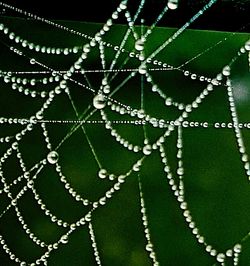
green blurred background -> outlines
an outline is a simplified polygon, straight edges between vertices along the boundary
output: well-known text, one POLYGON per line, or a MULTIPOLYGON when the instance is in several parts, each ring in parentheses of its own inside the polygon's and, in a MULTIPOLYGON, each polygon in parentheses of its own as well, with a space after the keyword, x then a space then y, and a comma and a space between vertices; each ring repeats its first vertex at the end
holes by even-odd
MULTIPOLYGON (((199 229, 209 243, 222 252, 234 246, 250 231, 250 197, 249 182, 244 172, 233 131, 232 129, 196 128, 183 129, 184 149, 183 159, 185 171, 184 179, 187 202, 199 229)), ((154 151, 145 161, 140 172, 151 234, 158 260, 161 265, 172 266, 214 265, 215 259, 208 255, 190 232, 166 179, 158 150, 154 151)), ((140 211, 140 201, 137 175, 132 173, 120 191, 103 207, 93 213, 93 223, 98 247, 103 265, 135 266, 152 264, 145 250, 145 240, 140 211)), ((212 46, 213 48, 185 66, 186 70, 213 78, 237 53, 239 49, 249 38, 250 34, 187 30, 156 57, 177 67, 212 46), (223 43, 213 47, 219 40, 223 43)), ((93 201, 99 199, 112 184, 108 181, 99 179, 97 175, 99 169, 96 163, 83 133, 80 128, 59 148, 59 162, 65 175, 76 191, 93 201)), ((88 211, 70 197, 60 181, 53 167, 47 165, 35 182, 35 187, 48 207, 58 216, 69 222, 74 222, 88 211)), ((127 172, 141 155, 128 151, 116 143, 102 124, 89 124, 84 127, 103 166, 111 173, 119 174, 127 172)), ((34 21, 20 19, 0 18, 5 24, 19 35, 35 43, 62 47, 83 45, 86 41, 81 38, 34 21)), ((86 225, 71 235, 69 243, 52 253, 47 265, 68 266, 95 265, 93 250, 86 225)), ((180 71, 155 71, 151 73, 155 81, 165 93, 177 101, 189 103, 193 101, 205 87, 206 83, 185 77, 180 71)), ((13 252, 22 259, 30 263, 42 254, 42 250, 34 245, 23 231, 12 207, 0 220, 0 232, 13 252)), ((47 243, 55 242, 65 231, 52 224, 40 210, 31 192, 27 192, 18 203, 24 217, 31 229, 47 243)), ((13 91, 10 86, 1 80, 0 86, 0 116, 14 118, 28 118, 42 106, 44 100, 37 98, 33 99, 13 91)), ((213 122, 231 122, 226 87, 219 85, 190 116, 188 121, 213 122)), ((232 69, 232 77, 239 120, 248 123, 250 114, 249 97, 249 87, 250 83, 248 59, 247 55, 243 55, 235 63, 232 69)), ((42 132, 38 124, 19 144, 25 162, 28 168, 47 156, 47 150, 42 132)), ((39 67, 29 65, 29 60, 11 53, 5 44, 9 43, 7 37, 1 34, 0 65, 2 71, 43 70, 39 67)), ((144 83, 145 109, 150 115, 167 120, 177 118, 180 112, 165 106, 164 101, 150 91, 150 86, 144 83)), ((140 109, 141 76, 137 75, 113 97, 118 101, 140 109)), ((46 119, 71 120, 76 118, 66 94, 60 94, 44 115, 46 119)), ((24 50, 28 57, 34 58, 56 70, 67 70, 78 55, 68 57, 38 54, 24 50)), ((92 101, 93 95, 81 87, 70 83, 70 89, 75 105, 81 114, 92 101)), ((132 143, 142 145, 143 141, 143 132, 140 126, 118 124, 114 126, 118 132, 132 143)), ((176 30, 157 27, 147 42, 145 50, 146 55, 153 51, 176 30)), ((62 138, 71 128, 73 124, 47 124, 52 147, 56 147, 62 138)), ((4 177, 10 182, 22 173, 14 155, 3 165, 4 177)), ((101 28, 101 24, 59 21, 63 24, 92 36, 101 28)), ((177 135, 175 130, 165 143, 172 171, 176 172, 176 145, 177 135)), ((104 40, 118 46, 127 28, 121 25, 116 25, 104 36, 104 40)), ((98 49, 94 47, 84 65, 84 69, 102 69, 98 49)), ((250 242, 245 241, 239 265, 250 266, 250 242)), ((9 125, 1 124, 0 136, 13 135, 21 129, 21 125, 9 125)), ((98 90, 104 74, 93 73, 87 75, 93 89, 98 90)), ((165 131, 147 126, 147 131, 151 142, 165 131)), ((127 77, 129 73, 119 73, 111 84, 111 90, 127 77)), ((0 254, 0 265, 15 265, 1 249, 0 254)), ((130 120, 129 116, 123 116, 115 114, 107 108, 107 113, 110 119, 119 120, 130 120)), ((106 60, 109 65, 115 52, 110 48, 105 48, 106 60)), ((246 147, 250 149, 249 130, 242 129, 246 147)), ((4 210, 8 203, 6 195, 1 195, 0 210, 4 210)), ((124 68, 131 68, 140 66, 137 61, 130 59, 124 68)), ((131 37, 124 48, 132 50, 135 43, 131 37)), ((1 144, 0 151, 2 155, 10 144, 1 144)), ((85 84, 84 75, 77 75, 73 77, 85 84)), ((13 189, 13 194, 18 192, 25 182, 13 189)), ((99 120, 101 116, 97 113, 90 119, 99 120)), ((123 54, 118 61, 118 67, 125 58, 123 54)), ((44 90, 49 90, 54 87, 47 86, 44 90)), ((233 265, 231 261, 227 261, 226 265, 233 265)))

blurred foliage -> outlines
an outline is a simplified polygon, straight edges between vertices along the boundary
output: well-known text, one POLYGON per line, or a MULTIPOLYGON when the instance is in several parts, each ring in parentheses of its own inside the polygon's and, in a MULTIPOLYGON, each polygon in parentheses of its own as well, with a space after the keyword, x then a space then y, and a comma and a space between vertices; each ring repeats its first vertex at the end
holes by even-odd
MULTIPOLYGON (((225 251, 244 237, 250 231, 250 195, 249 182, 244 173, 234 134, 233 129, 197 128, 187 128, 183 130, 186 198, 195 221, 208 242, 213 244, 219 251, 225 251)), ((160 265, 177 266, 190 266, 213 265, 216 261, 208 255, 190 232, 166 179, 158 151, 154 151, 145 161, 141 170, 142 188, 144 192, 151 236, 160 265)), ((137 175, 133 172, 118 193, 103 207, 93 213, 93 223, 98 247, 103 265, 136 266, 152 265, 145 250, 145 240, 141 218, 137 175)), ((202 54, 182 68, 212 78, 236 55, 239 49, 249 37, 249 34, 237 34, 217 32, 187 30, 157 56, 157 59, 178 67, 198 54, 202 54)), ((63 172, 77 192, 92 200, 99 199, 112 184, 108 181, 97 178, 98 168, 82 130, 79 128, 59 149, 59 161, 63 172)), ((73 222, 88 211, 70 197, 60 181, 53 167, 48 165, 41 173, 35 183, 35 187, 48 207, 58 216, 69 222, 73 222)), ((127 172, 140 156, 120 147, 102 124, 86 124, 85 129, 103 166, 111 173, 119 174, 127 172)), ((88 41, 79 37, 31 20, 2 18, 5 24, 18 35, 35 43, 62 47, 82 45, 88 41)), ((71 235, 69 243, 51 254, 48 265, 65 266, 95 265, 94 256, 88 231, 86 225, 71 235)), ((175 70, 169 71, 151 71, 154 80, 164 92, 175 100, 186 103, 191 103, 205 87, 206 83, 185 77, 182 72, 175 70)), ((22 229, 12 207, 0 221, 0 232, 13 252, 30 263, 44 252, 32 243, 22 229)), ((65 231, 52 224, 38 206, 31 192, 27 191, 18 204, 27 223, 38 236, 48 243, 56 241, 65 231)), ((43 100, 30 98, 14 91, 1 80, 0 86, 0 116, 15 118, 28 118, 42 106, 43 100)), ((213 122, 230 122, 229 105, 225 86, 219 86, 209 95, 201 106, 191 114, 188 121, 213 122)), ((248 123, 250 114, 249 95, 250 80, 247 54, 243 55, 234 65, 232 72, 233 84, 237 93, 236 102, 240 121, 248 123)), ((46 145, 40 127, 36 126, 19 144, 25 162, 28 168, 47 156, 46 145)), ((0 64, 1 71, 44 70, 40 67, 28 65, 29 59, 11 53, 6 45, 10 43, 6 36, 1 35, 0 64)), ((150 86, 144 82, 145 110, 153 116, 167 120, 177 118, 180 112, 165 106, 163 101, 150 91, 150 86)), ((137 75, 112 98, 136 108, 140 109, 141 75, 137 75)), ((46 119, 72 120, 76 118, 66 94, 59 95, 45 114, 46 119)), ((79 55, 67 56, 59 56, 40 54, 25 50, 28 57, 32 57, 56 70, 67 70, 79 55)), ((80 86, 69 84, 73 100, 80 114, 92 101, 93 95, 80 86)), ((147 41, 145 53, 149 54, 173 33, 176 29, 156 28, 147 41)), ((115 126, 120 134, 129 139, 131 143, 143 144, 143 132, 140 126, 119 124, 115 126)), ((47 124, 52 147, 56 147, 72 126, 72 124, 47 124)), ((59 21, 63 24, 92 36, 102 26, 98 24, 59 21)), ((121 25, 114 25, 103 39, 115 45, 119 45, 127 28, 121 25)), ((176 172, 176 131, 166 140, 166 146, 172 171, 176 172)), ((14 156, 4 166, 4 177, 10 181, 22 173, 14 156)), ((102 69, 98 48, 94 48, 84 64, 84 69, 102 69)), ((98 90, 103 77, 103 73, 88 73, 87 77, 93 89, 98 90)), ((240 259, 240 265, 250 265, 250 243, 245 241, 240 259)), ((0 131, 0 137, 9 134, 13 135, 21 129, 20 125, 3 125, 0 131)), ((148 135, 152 142, 164 132, 162 130, 147 126, 148 135)), ((111 84, 113 89, 128 76, 127 72, 118 74, 111 84)), ((0 265, 16 265, 0 250, 0 265)), ((128 116, 115 115, 107 109, 109 119, 120 120, 130 120, 128 116)), ((109 65, 114 55, 113 48, 105 48, 106 61, 109 65)), ((249 130, 242 129, 247 151, 250 147, 249 130)), ((123 68, 139 67, 139 63, 131 58, 123 68)), ((1 195, 0 210, 4 210, 8 203, 7 197, 1 195)), ((125 46, 126 50, 132 50, 135 45, 131 37, 125 46)), ((85 84, 84 75, 75 75, 74 78, 85 84)), ((0 155, 4 152, 9 144, 0 144, 0 155)), ((100 120, 100 115, 96 112, 91 120, 100 120)), ((12 190, 14 194, 20 190, 20 186, 12 190)), ((119 66, 124 59, 124 55, 118 61, 119 66)), ((51 90, 50 84, 45 90, 51 90)))

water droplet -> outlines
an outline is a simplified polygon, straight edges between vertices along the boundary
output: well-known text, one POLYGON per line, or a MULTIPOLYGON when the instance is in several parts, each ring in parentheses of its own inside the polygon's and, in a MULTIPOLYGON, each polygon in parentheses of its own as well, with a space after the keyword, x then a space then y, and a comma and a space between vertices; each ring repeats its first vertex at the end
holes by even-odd
POLYGON ((106 199, 107 198, 103 197, 99 200, 99 202, 101 205, 105 205, 106 203, 106 199))
POLYGON ((245 50, 250 51, 250 40, 246 42, 245 46, 245 50))
POLYGON ((10 81, 10 77, 9 76, 5 76, 4 78, 4 82, 7 83, 11 82, 10 81))
POLYGON ((12 149, 15 150, 18 148, 18 142, 14 142, 12 145, 12 149))
POLYGON ((96 42, 97 40, 97 42, 101 41, 101 38, 100 33, 97 33, 94 38, 96 42))
POLYGON ((67 235, 63 235, 61 238, 60 242, 63 244, 67 244, 68 243, 68 239, 69 240, 67 235))
POLYGON ((225 66, 222 71, 222 74, 225 76, 229 76, 230 74, 230 70, 231 72, 230 66, 225 66))
POLYGON ((135 49, 138 51, 143 51, 144 49, 144 40, 140 39, 138 39, 135 43, 135 49))
POLYGON ((125 181, 126 176, 124 175, 120 175, 118 178, 118 182, 120 183, 124 183, 125 181))
POLYGON ((233 251, 231 249, 226 251, 226 256, 231 257, 233 256, 233 251))
POLYGON ((197 75, 196 74, 192 74, 191 77, 191 79, 195 80, 197 77, 197 75))
POLYGON ((106 94, 109 94, 110 92, 110 86, 109 85, 105 85, 103 88, 103 92, 106 94))
POLYGON ((34 185, 34 181, 33 180, 29 180, 27 183, 27 187, 30 188, 32 188, 34 185))
POLYGON ((217 75, 216 78, 219 82, 220 81, 224 78, 223 77, 221 73, 217 75))
POLYGON ((140 171, 140 167, 137 163, 135 164, 134 164, 132 168, 133 170, 133 171, 137 172, 140 171))
POLYGON ((145 117, 145 113, 143 109, 139 110, 138 110, 137 114, 138 118, 142 119, 143 118, 145 117))
POLYGON ((246 162, 244 166, 245 170, 249 170, 250 168, 250 163, 248 161, 247 164, 246 162))
POLYGON ((96 95, 93 99, 93 106, 97 109, 102 109, 106 106, 106 102, 105 97, 101 94, 96 95))
POLYGON ((206 246, 206 251, 209 252, 212 250, 212 246, 211 245, 207 245, 209 246, 206 246))
POLYGON ((58 162, 59 156, 57 152, 56 151, 52 151, 47 155, 47 159, 50 164, 56 164, 58 162))
POLYGON ((17 204, 17 200, 15 199, 14 198, 11 202, 12 206, 16 206, 17 204))
POLYGON ((247 162, 248 160, 248 155, 247 154, 243 154, 242 156, 242 160, 243 162, 247 162))
POLYGON ((178 8, 178 0, 168 0, 168 4, 167 4, 169 9, 174 10, 178 8))
POLYGON ((235 253, 240 253, 242 248, 241 244, 236 244, 233 249, 235 253))
POLYGON ((103 77, 102 84, 104 86, 108 84, 108 82, 106 76, 104 79, 103 77))
POLYGON ((33 58, 31 59, 30 60, 30 64, 36 64, 36 60, 33 58))
POLYGON ((140 74, 146 74, 147 72, 147 68, 145 64, 142 64, 140 65, 138 70, 140 74))
POLYGON ((84 45, 83 50, 85 53, 89 53, 90 51, 90 46, 91 45, 88 44, 84 45))
POLYGON ((186 210, 187 208, 187 203, 186 202, 182 202, 180 206, 181 209, 186 210))
POLYGON ((98 173, 99 178, 103 179, 107 177, 108 175, 107 170, 105 169, 100 169, 100 171, 98 173))
POLYGON ((177 169, 177 173, 180 177, 181 176, 184 174, 184 169, 182 167, 177 169))
POLYGON ((225 255, 223 253, 219 253, 216 258, 218 262, 222 262, 221 263, 225 261, 225 255))
POLYGON ((149 145, 144 146, 143 149, 143 153, 146 155, 150 155, 152 151, 152 146, 148 144, 149 145))
POLYGON ((172 99, 171 98, 167 98, 165 101, 165 105, 167 106, 171 106, 172 104, 172 99))
POLYGON ((127 7, 126 2, 121 2, 120 6, 119 6, 121 10, 125 10, 127 7))
POLYGON ((199 244, 200 243, 204 243, 205 240, 203 236, 200 236, 198 239, 199 244))
POLYGON ((150 243, 149 242, 146 246, 146 250, 150 252, 153 250, 153 245, 150 243))
POLYGON ((112 19, 114 19, 114 20, 118 18, 118 12, 114 12, 112 15, 112 19))

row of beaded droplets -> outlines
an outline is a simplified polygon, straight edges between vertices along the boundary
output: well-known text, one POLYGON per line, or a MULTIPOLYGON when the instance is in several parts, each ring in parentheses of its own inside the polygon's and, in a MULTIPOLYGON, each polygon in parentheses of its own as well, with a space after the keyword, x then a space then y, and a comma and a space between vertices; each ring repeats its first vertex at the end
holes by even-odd
POLYGON ((142 186, 140 176, 140 174, 138 174, 139 191, 140 199, 141 211, 143 227, 144 227, 144 234, 147 242, 145 248, 148 253, 149 253, 149 257, 152 261, 154 266, 158 266, 160 265, 157 259, 156 254, 154 250, 154 246, 151 239, 150 230, 148 224, 148 220, 146 208, 145 204, 144 197, 142 190, 142 186))
POLYGON ((230 257, 234 256, 234 265, 238 265, 238 258, 242 248, 240 244, 236 244, 232 249, 227 250, 225 254, 223 253, 218 253, 218 251, 210 245, 206 243, 204 236, 201 235, 197 226, 194 221, 190 211, 188 208, 188 204, 185 200, 184 189, 184 184, 183 179, 184 169, 182 159, 180 155, 183 153, 182 148, 183 148, 180 134, 181 130, 179 129, 177 144, 177 156, 179 160, 177 171, 177 175, 179 179, 179 183, 176 182, 168 164, 167 155, 163 146, 163 144, 160 148, 160 152, 163 164, 165 165, 164 170, 166 174, 168 182, 179 204, 180 208, 187 223, 188 227, 197 240, 198 243, 204 246, 206 252, 212 256, 212 257, 216 257, 217 262, 221 264, 222 266, 225 265, 225 261, 226 257, 230 257), (181 169, 180 167, 181 164, 181 169))

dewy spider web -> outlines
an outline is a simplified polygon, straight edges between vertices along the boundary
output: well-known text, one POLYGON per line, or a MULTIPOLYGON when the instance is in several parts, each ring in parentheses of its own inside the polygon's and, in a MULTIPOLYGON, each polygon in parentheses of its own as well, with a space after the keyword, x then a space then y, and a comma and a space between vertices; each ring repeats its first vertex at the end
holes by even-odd
MULTIPOLYGON (((145 247, 146 253, 142 251, 124 264, 143 265, 168 265, 161 253, 167 252, 158 243, 154 228, 157 224, 152 215, 150 199, 159 192, 149 193, 146 187, 146 177, 150 171, 146 164, 149 159, 154 161, 158 167, 160 161, 171 190, 176 198, 192 237, 192 241, 201 247, 200 252, 206 252, 209 259, 203 261, 220 265, 228 263, 239 264, 242 245, 248 238, 247 230, 237 239, 225 245, 213 244, 212 238, 201 232, 204 227, 191 211, 191 204, 187 203, 189 196, 185 188, 188 184, 188 167, 184 167, 185 160, 184 129, 210 130, 210 122, 205 121, 192 123, 188 119, 208 101, 212 94, 226 89, 231 119, 227 124, 217 120, 214 127, 234 131, 243 168, 249 180, 250 166, 242 128, 248 128, 248 123, 240 123, 236 102, 239 93, 234 86, 232 73, 235 65, 241 61, 250 50, 250 44, 245 37, 241 47, 233 53, 230 60, 212 78, 181 68, 217 46, 212 44, 203 52, 199 52, 175 67, 168 63, 154 59, 180 37, 189 25, 206 12, 216 1, 210 1, 189 21, 166 40, 160 41, 150 49, 150 39, 154 40, 155 27, 160 19, 178 6, 178 1, 169 1, 150 28, 134 26, 140 17, 146 1, 142 0, 135 15, 130 14, 126 1, 122 1, 116 10, 94 37, 41 18, 3 3, 1 5, 53 27, 78 36, 76 45, 64 48, 40 46, 38 42, 30 41, 28 37, 21 37, 7 27, 8 20, 0 25, 0 29, 3 33, 1 42, 20 65, 17 69, 9 69, 7 64, 2 70, 1 77, 5 84, 4 92, 11 87, 10 96, 13 101, 14 113, 10 112, 9 102, 5 108, 3 99, 1 119, 2 128, 0 140, 2 144, 0 161, 1 189, 1 241, 4 265, 52 265, 57 261, 56 254, 72 243, 76 244, 70 251, 74 252, 90 254, 90 247, 79 244, 85 240, 91 244, 93 257, 81 261, 73 260, 60 262, 66 265, 92 265, 94 260, 97 265, 107 264, 105 257, 113 265, 122 265, 121 259, 115 259, 114 253, 119 253, 120 243, 117 239, 117 249, 109 250, 101 241, 101 234, 96 232, 101 225, 99 219, 114 234, 119 231, 111 226, 104 209, 118 201, 120 193, 125 193, 132 210, 123 210, 125 214, 138 211, 137 217, 141 216, 142 227, 135 227, 144 238, 137 241, 145 247), (175 72, 177 78, 186 80, 189 76, 192 83, 201 82, 202 88, 196 94, 183 98, 177 97, 176 93, 167 90, 172 84, 169 80, 167 88, 161 82, 161 72, 169 78, 175 72), (128 25, 126 30, 120 33, 123 37, 115 45, 105 41, 114 29, 114 22, 122 16, 126 18, 128 25), (9 233, 11 226, 23 228, 18 237, 9 233), (79 140, 83 142, 84 156, 79 148, 79 140), (137 200, 137 207, 131 207, 131 202, 137 200), (81 235, 82 239, 76 242, 75 235, 81 235), (159 151, 161 160, 153 158, 159 151), (54 57, 63 56, 63 61, 54 57), (170 142, 176 142, 175 146, 171 146, 170 142), (66 65, 62 72, 61 65, 66 65)), ((124 217, 120 211, 114 214, 112 225, 124 217)), ((228 111, 223 119, 229 119, 228 111)), ((151 177, 151 186, 155 182, 151 177)), ((135 236, 129 242, 137 240, 135 236)), ((196 260, 199 266, 202 260, 196 260)), ((183 260, 187 264, 196 265, 183 260)), ((221 38, 226 42, 227 38, 221 38)))

